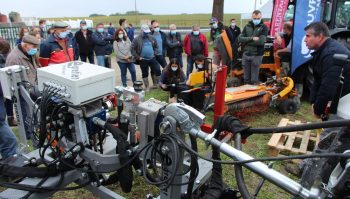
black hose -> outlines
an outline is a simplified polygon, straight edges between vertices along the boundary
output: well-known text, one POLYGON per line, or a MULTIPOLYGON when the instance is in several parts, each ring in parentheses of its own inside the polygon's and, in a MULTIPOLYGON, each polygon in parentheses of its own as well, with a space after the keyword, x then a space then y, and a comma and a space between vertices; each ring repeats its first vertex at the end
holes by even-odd
MULTIPOLYGON (((238 164, 237 164, 235 165, 234 166, 235 176, 238 188, 240 192, 243 199, 248 199, 252 198, 250 195, 248 190, 246 186, 243 174, 243 169, 242 165, 238 164)), ((236 133, 235 135, 234 144, 235 148, 239 150, 242 150, 241 138, 241 134, 240 133, 236 133)))
MULTIPOLYGON (((197 156, 191 154, 191 166, 190 164, 191 169, 190 173, 189 182, 187 189, 187 194, 186 198, 190 199, 192 194, 194 183, 196 176, 196 169, 197 169, 194 162, 198 161, 197 160, 197 156)), ((197 138, 191 135, 190 136, 191 146, 193 150, 198 151, 196 139, 197 138)))
POLYGON ((257 128, 251 128, 247 131, 252 134, 260 134, 275 133, 288 132, 299 131, 316 129, 325 128, 337 127, 346 126, 350 126, 350 119, 340 119, 342 120, 337 120, 327 121, 312 123, 303 124, 290 126, 280 127, 257 128))

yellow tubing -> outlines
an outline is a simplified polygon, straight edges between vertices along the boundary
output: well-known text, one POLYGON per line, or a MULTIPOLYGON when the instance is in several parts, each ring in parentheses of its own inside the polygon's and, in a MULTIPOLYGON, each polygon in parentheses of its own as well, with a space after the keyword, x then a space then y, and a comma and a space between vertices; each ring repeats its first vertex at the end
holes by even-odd
POLYGON ((283 84, 286 80, 288 82, 288 86, 282 90, 282 91, 277 94, 282 98, 289 93, 290 93, 294 86, 294 80, 293 82, 292 78, 288 77, 284 77, 282 78, 283 84))

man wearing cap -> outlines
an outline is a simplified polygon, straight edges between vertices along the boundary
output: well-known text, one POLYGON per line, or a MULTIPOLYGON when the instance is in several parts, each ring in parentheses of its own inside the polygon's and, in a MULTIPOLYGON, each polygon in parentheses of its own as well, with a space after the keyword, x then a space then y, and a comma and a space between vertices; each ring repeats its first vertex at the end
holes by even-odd
POLYGON ((40 53, 39 60, 42 66, 47 66, 53 64, 58 64, 67 62, 72 61, 74 61, 74 55, 73 42, 71 38, 67 37, 67 29, 68 25, 64 22, 57 22, 53 24, 53 28, 54 32, 50 35, 48 37, 40 46, 40 53))
MULTIPOLYGON (((31 35, 27 35, 22 38, 22 43, 12 50, 8 56, 6 60, 5 67, 16 65, 19 65, 28 67, 27 74, 28 80, 32 85, 33 86, 37 85, 37 68, 40 67, 38 60, 37 60, 35 55, 37 54, 38 50, 38 46, 40 42, 37 38, 31 35)), ((27 139, 30 139, 32 135, 29 124, 30 124, 31 119, 27 113, 26 108, 24 103, 24 99, 21 95, 20 97, 22 113, 23 119, 27 122, 23 122, 25 128, 27 139)))
POLYGON ((238 42, 240 42, 243 48, 242 64, 244 71, 244 84, 259 84, 259 74, 260 66, 262 62, 264 50, 264 45, 268 32, 267 26, 263 24, 262 18, 262 14, 260 10, 255 10, 252 14, 252 19, 244 28, 241 35, 238 38, 238 42))
POLYGON ((133 55, 136 60, 136 61, 140 63, 141 70, 142 72, 142 76, 146 91, 147 90, 149 90, 149 83, 148 79, 149 73, 149 66, 151 69, 151 73, 155 75, 155 79, 154 83, 157 85, 161 74, 160 70, 160 66, 155 57, 158 53, 158 45, 156 39, 149 33, 151 32, 149 26, 146 24, 142 24, 141 27, 141 34, 134 39, 132 43, 131 50, 132 55, 133 55))
POLYGON ((82 20, 80 23, 80 30, 75 33, 75 37, 77 44, 78 42, 79 50, 79 54, 81 61, 86 62, 88 57, 90 63, 94 65, 93 41, 92 43, 92 31, 88 29, 88 28, 87 24, 85 20, 82 20))

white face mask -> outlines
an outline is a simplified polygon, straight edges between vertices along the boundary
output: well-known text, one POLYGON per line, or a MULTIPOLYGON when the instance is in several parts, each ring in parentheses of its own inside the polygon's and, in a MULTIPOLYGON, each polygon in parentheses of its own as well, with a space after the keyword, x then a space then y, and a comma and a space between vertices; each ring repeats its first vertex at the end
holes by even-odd
POLYGON ((24 32, 23 35, 25 36, 29 35, 29 32, 24 32))
POLYGON ((200 70, 201 68, 202 70, 203 66, 202 64, 198 64, 197 66, 200 70))
POLYGON ((233 21, 231 24, 232 27, 235 27, 236 25, 235 21, 234 23, 233 21))
POLYGON ((176 65, 175 67, 171 67, 172 71, 175 71, 173 72, 177 71, 178 67, 176 65))
POLYGON ((122 34, 118 34, 118 38, 121 39, 125 36, 122 34))

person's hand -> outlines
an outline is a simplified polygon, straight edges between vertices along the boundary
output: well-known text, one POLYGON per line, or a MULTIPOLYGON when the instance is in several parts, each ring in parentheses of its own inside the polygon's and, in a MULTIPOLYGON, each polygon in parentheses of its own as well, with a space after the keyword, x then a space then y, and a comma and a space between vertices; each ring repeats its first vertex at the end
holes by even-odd
POLYGON ((257 41, 261 38, 258 37, 253 37, 253 41, 257 41))
POLYGON ((275 57, 279 58, 280 60, 280 58, 279 54, 280 50, 277 50, 275 53, 275 57))
POLYGON ((276 44, 281 45, 282 45, 282 38, 280 37, 276 37, 276 41, 275 39, 276 44))
POLYGON ((165 89, 168 87, 164 84, 161 84, 161 86, 164 90, 165 89))

